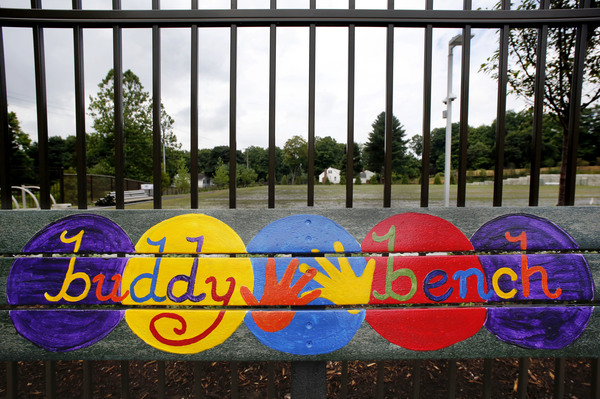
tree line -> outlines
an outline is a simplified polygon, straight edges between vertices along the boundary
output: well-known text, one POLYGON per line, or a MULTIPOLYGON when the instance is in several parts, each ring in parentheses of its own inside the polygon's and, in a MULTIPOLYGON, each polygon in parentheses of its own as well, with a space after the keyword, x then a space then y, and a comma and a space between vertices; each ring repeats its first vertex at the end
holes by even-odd
MULTIPOLYGON (((417 134, 408 141, 403 125, 393 116, 392 173, 394 183, 418 183, 421 172, 422 136, 417 134)), ((532 145, 532 110, 517 111, 510 111, 506 113, 505 166, 509 169, 530 168, 532 145)), ((16 114, 10 111, 9 122, 12 139, 12 159, 11 180, 13 185, 37 183, 37 146, 20 127, 16 114)), ((275 180, 281 184, 303 184, 307 182, 308 142, 302 135, 296 135, 287 140, 283 148, 275 147, 275 180)), ((366 143, 354 143, 353 176, 357 176, 365 168, 377 174, 373 182, 378 182, 384 171, 385 112, 381 112, 374 120, 366 143)), ((144 133, 135 133, 133 127, 127 135, 131 140, 126 150, 125 177, 152 182, 152 141, 151 128, 141 129, 144 133)), ((469 128, 467 156, 467 166, 469 170, 493 169, 496 138, 496 121, 491 124, 469 128)), ((241 187, 264 183, 268 180, 269 150, 258 146, 252 146, 236 152, 237 185, 241 187)), ((600 107, 596 106, 583 111, 580 130, 579 161, 587 165, 600 165, 600 107)), ((88 173, 114 175, 114 139, 111 133, 101 133, 97 131, 87 136, 88 173)), ((198 169, 208 177, 220 188, 229 185, 229 146, 217 146, 210 149, 198 149, 198 169)), ((347 163, 346 145, 329 136, 315 138, 315 173, 317 177, 325 168, 333 167, 341 170, 343 180, 347 163)), ((178 188, 189 188, 190 152, 180 148, 173 134, 166 148, 166 172, 163 180, 174 183, 178 188)), ((75 136, 62 137, 54 136, 49 138, 49 160, 52 179, 59 179, 61 169, 74 172, 76 168, 75 136)), ((551 115, 544 116, 542 142, 542 167, 559 167, 562 158, 561 147, 563 135, 561 123, 551 115)), ((430 177, 444 172, 445 128, 435 128, 430 133, 430 177)), ((452 124, 452 169, 458 168, 459 124, 452 124)), ((104 124, 108 132, 109 123, 103 118, 94 124, 99 131, 104 124)))

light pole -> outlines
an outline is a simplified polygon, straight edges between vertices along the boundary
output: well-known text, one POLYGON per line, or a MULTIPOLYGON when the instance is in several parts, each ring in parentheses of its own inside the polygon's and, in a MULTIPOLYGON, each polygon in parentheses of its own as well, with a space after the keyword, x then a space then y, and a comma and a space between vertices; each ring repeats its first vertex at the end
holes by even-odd
POLYGON ((452 94, 453 48, 462 45, 462 33, 451 38, 448 44, 448 65, 447 88, 447 95, 443 102, 446 106, 445 116, 446 120, 445 154, 444 192, 444 206, 449 207, 449 193, 450 185, 451 163, 451 150, 452 128, 452 102, 457 98, 456 95, 452 94))

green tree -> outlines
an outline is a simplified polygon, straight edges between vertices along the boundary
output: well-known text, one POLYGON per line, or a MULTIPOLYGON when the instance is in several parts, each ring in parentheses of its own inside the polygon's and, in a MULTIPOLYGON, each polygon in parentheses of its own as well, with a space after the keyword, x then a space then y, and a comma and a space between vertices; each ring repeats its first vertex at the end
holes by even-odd
MULTIPOLYGON (((205 149, 199 150, 199 170, 204 172, 208 177, 214 177, 217 169, 219 165, 219 161, 228 168, 229 162, 229 146, 217 146, 209 150, 205 149)), ((245 163, 245 159, 241 151, 237 149, 236 154, 236 163, 238 164, 245 163)))
POLYGON ((244 156, 246 161, 246 165, 254 170, 257 175, 257 179, 260 181, 266 181, 268 177, 269 157, 268 150, 261 147, 255 146, 251 146, 246 148, 244 152, 244 156))
POLYGON ((173 178, 173 182, 176 189, 186 192, 190 190, 190 175, 188 170, 183 159, 179 159, 177 171, 173 178))
MULTIPOLYGON (((258 146, 251 146, 246 149, 243 154, 246 165, 257 173, 257 180, 260 182, 264 182, 268 180, 269 166, 269 150, 258 146)), ((284 162, 284 158, 282 149, 276 146, 274 150, 275 154, 275 165, 276 181, 280 181, 282 176, 288 173, 287 165, 284 162)))
POLYGON ((582 114, 582 128, 580 134, 580 138, 579 157, 591 165, 600 165, 600 106, 594 106, 593 108, 589 108, 582 114))
MULTIPOLYGON (((363 162, 361 145, 354 143, 353 169, 353 176, 358 176, 362 171, 364 167, 363 162)), ((345 176, 346 172, 347 160, 347 151, 344 151, 344 154, 342 158, 340 168, 342 176, 345 176)))
POLYGON ((334 138, 327 136, 323 138, 319 137, 315 137, 315 170, 320 173, 328 167, 340 168, 342 160, 345 154, 345 145, 337 142, 334 138))
MULTIPOLYGON (((76 145, 76 136, 68 136, 66 139, 59 136, 53 136, 48 138, 48 154, 49 172, 51 181, 57 181, 61 176, 61 171, 69 169, 75 170, 77 166, 76 145)), ((34 161, 36 171, 38 167, 38 157, 37 155, 39 150, 38 143, 36 142, 31 144, 29 151, 30 156, 34 161)))
MULTIPOLYGON (((376 118, 372 125, 372 131, 369 133, 368 140, 364 147, 365 159, 365 164, 369 170, 383 174, 385 157, 385 112, 381 112, 376 118)), ((407 142, 404 138, 405 132, 398 119, 394 116, 392 119, 392 171, 401 174, 405 173, 408 166, 407 142)))
POLYGON ((251 168, 247 168, 245 164, 237 165, 236 172, 238 185, 242 187, 246 187, 256 183, 258 174, 251 168))
POLYGON ((289 168, 291 176, 291 183, 292 185, 296 183, 296 177, 301 175, 307 164, 308 155, 307 152, 307 143, 305 139, 300 136, 296 135, 287 140, 283 149, 284 161, 289 168))
POLYGON ((229 183, 229 169, 228 165, 224 164, 222 160, 219 158, 214 174, 213 181, 216 187, 220 189, 227 187, 229 183))
MULTIPOLYGON (((568 137, 568 128, 570 120, 571 92, 571 83, 573 79, 576 31, 574 27, 551 27, 548 34, 547 55, 545 74, 544 103, 545 107, 558 121, 562 127, 562 161, 558 205, 565 205, 566 185, 567 155, 570 151, 568 137)), ((509 48, 510 58, 515 61, 510 63, 508 73, 508 81, 512 92, 528 101, 533 101, 535 84, 537 29, 511 29, 509 33, 509 48)), ((587 37, 587 52, 584 64, 584 87, 581 106, 584 110, 600 98, 600 48, 598 44, 598 32, 592 26, 587 37)), ((491 73, 493 77, 497 78, 499 54, 497 50, 480 68, 484 72, 491 73)), ((579 0, 551 0, 551 9, 570 9, 578 7, 579 0)), ((524 0, 517 8, 527 10, 537 8, 539 2, 535 0, 524 0)), ((598 7, 600 3, 593 1, 594 7, 598 7)))
MULTIPOLYGON (((123 120, 124 142, 124 160, 125 176, 130 178, 148 181, 152 179, 153 130, 152 119, 152 100, 150 95, 143 87, 138 76, 128 69, 123 75, 123 120)), ((107 174, 114 174, 115 157, 114 148, 115 144, 114 125, 114 71, 110 70, 107 75, 98 86, 98 93, 90 98, 89 112, 93 120, 93 131, 87 141, 87 155, 88 167, 93 171, 101 171, 107 174)), ((161 103, 161 125, 164 138, 163 142, 167 149, 167 158, 174 149, 179 149, 176 138, 173 133, 172 128, 174 121, 166 112, 161 103)), ((173 174, 177 166, 172 165, 170 169, 173 174)))
POLYGON ((29 135, 22 130, 16 113, 12 111, 8 113, 8 131, 11 145, 10 152, 10 164, 11 164, 9 181, 11 185, 31 184, 36 182, 36 175, 34 167, 34 163, 35 155, 31 155, 31 149, 32 144, 29 135))

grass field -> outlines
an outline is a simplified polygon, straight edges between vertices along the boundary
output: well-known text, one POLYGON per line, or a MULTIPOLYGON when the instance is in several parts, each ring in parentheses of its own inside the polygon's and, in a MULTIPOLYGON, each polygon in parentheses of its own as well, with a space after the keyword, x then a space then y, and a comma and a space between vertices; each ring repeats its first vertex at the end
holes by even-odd
MULTIPOLYGON (((276 186, 275 193, 276 200, 275 207, 285 209, 302 208, 306 206, 306 186, 276 186)), ((315 207, 326 208, 340 208, 345 207, 345 186, 335 185, 316 185, 315 190, 315 207)), ((364 208, 381 207, 383 203, 383 185, 354 185, 353 203, 355 208, 364 208)), ((267 208, 268 191, 266 186, 242 188, 237 190, 237 207, 243 209, 267 208)), ((420 185, 392 185, 392 207, 420 207, 420 185)), ((466 207, 477 207, 492 206, 493 190, 493 185, 467 185, 466 200, 466 207)), ((227 190, 199 192, 199 209, 225 209, 229 207, 229 194, 227 190)), ((503 206, 528 206, 529 186, 507 185, 503 187, 503 206)), ((576 186, 576 206, 600 206, 600 186, 576 186)), ((190 194, 174 196, 164 196, 162 205, 164 209, 190 209, 190 194)), ((558 193, 558 186, 541 186, 539 206, 552 206, 556 205, 558 193)), ((429 207, 443 207, 443 185, 430 185, 429 207)), ((126 209, 150 209, 154 206, 152 202, 126 205, 126 209)), ((450 186, 450 206, 456 206, 456 186, 450 186)))

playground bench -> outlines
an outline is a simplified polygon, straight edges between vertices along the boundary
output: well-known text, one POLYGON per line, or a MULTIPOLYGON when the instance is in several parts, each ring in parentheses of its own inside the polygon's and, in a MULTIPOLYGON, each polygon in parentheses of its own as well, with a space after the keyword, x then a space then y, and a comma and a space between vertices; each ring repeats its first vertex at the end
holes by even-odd
MULTIPOLYGON (((595 310, 600 264, 600 214, 596 208, 550 208, 331 209, 174 211, 169 210, 37 211, 0 211, 0 221, 6 232, 0 236, 0 302, 0 356, 3 361, 58 360, 292 361, 292 398, 326 397, 325 360, 354 360, 514 358, 600 358, 600 318, 595 310)), ((17 395, 9 384, 9 395, 17 395)))
MULTIPOLYGON (((153 197, 148 195, 145 190, 125 190, 124 193, 124 203, 130 203, 144 201, 149 201, 153 199, 153 197)), ((116 198, 116 192, 113 191, 108 194, 115 198, 116 198)))

